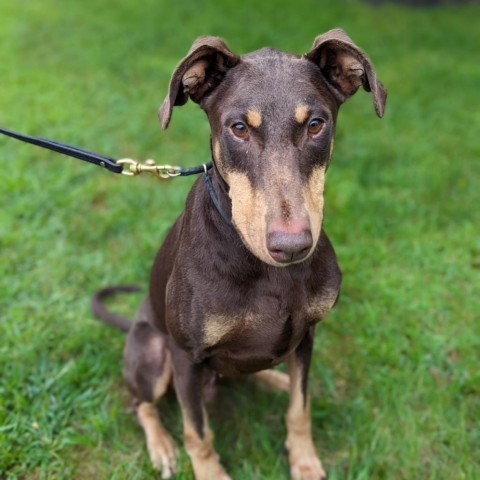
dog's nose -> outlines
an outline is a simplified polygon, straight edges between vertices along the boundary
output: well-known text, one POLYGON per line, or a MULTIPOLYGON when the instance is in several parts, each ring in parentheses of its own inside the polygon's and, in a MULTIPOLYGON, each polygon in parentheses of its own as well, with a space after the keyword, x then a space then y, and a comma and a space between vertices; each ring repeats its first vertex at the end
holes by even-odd
POLYGON ((290 231, 282 229, 276 229, 272 230, 267 233, 267 247, 271 256, 276 262, 283 263, 288 263, 301 260, 307 256, 312 246, 313 242, 312 235, 308 224, 304 224, 301 229, 294 229, 297 231, 290 231))

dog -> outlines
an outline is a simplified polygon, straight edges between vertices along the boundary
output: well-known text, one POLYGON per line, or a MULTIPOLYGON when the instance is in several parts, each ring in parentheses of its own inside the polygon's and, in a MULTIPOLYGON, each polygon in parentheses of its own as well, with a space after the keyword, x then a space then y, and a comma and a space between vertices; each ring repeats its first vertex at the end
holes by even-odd
POLYGON ((245 55, 235 55, 219 37, 205 36, 198 38, 172 74, 167 95, 158 113, 164 130, 168 127, 174 106, 184 105, 190 97, 206 112, 211 128, 212 170, 209 190, 200 177, 193 185, 182 212, 167 235, 152 268, 149 291, 133 323, 106 310, 102 303, 105 297, 118 290, 115 286, 98 292, 93 299, 93 313, 128 333, 124 355, 124 376, 135 401, 137 418, 144 431, 151 462, 162 471, 162 478, 170 478, 176 471, 177 446, 162 424, 156 405, 172 382, 182 413, 185 449, 190 457, 196 480, 230 480, 214 448, 205 405, 205 386, 220 376, 254 374, 260 380, 291 392, 286 419, 286 443, 292 480, 319 480, 327 477, 311 436, 308 376, 316 322, 322 320, 338 299, 342 277, 333 247, 323 229, 324 184, 333 149, 336 120, 340 105, 361 87, 371 93, 376 114, 383 117, 387 94, 366 54, 339 28, 317 36, 309 53, 299 56, 266 47, 245 55), (271 369, 282 361, 288 361, 288 375, 271 369))

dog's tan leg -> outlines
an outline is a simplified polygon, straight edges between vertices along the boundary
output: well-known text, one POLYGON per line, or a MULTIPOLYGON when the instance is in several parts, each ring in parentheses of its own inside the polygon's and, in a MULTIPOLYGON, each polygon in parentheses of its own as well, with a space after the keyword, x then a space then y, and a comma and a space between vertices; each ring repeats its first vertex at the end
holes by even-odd
POLYGON ((296 350, 288 359, 290 382, 290 401, 286 419, 287 431, 286 447, 288 452, 292 480, 322 480, 327 477, 314 446, 311 434, 310 401, 307 391, 307 379, 310 361, 314 330, 312 327, 296 350))
POLYGON ((267 390, 272 390, 289 391, 290 385, 290 378, 288 374, 275 370, 269 369, 257 372, 253 375, 254 379, 264 388, 267 390))
POLYGON ((152 385, 152 389, 153 403, 144 401, 139 404, 137 408, 137 415, 139 422, 145 432, 147 446, 152 464, 156 469, 161 469, 163 479, 169 479, 175 474, 176 468, 176 462, 178 455, 178 450, 171 436, 162 425, 155 403, 166 393, 172 377, 172 369, 171 354, 166 348, 164 352, 161 374, 152 385))
POLYGON ((206 411, 202 407, 202 422, 203 428, 200 435, 194 421, 190 417, 188 410, 182 407, 182 411, 184 426, 184 437, 185 447, 191 460, 195 476, 195 480, 232 480, 220 463, 219 455, 215 450, 213 444, 213 434, 209 426, 206 411))
POLYGON ((182 413, 185 448, 191 460, 196 480, 232 480, 220 462, 219 456, 213 447, 213 434, 209 426, 207 413, 204 406, 203 391, 203 365, 192 363, 187 354, 180 349, 172 350, 175 389, 182 413))
POLYGON ((176 461, 178 453, 175 443, 163 426, 160 420, 156 406, 153 403, 143 402, 137 407, 137 415, 140 423, 145 433, 147 446, 152 464, 154 468, 161 469, 162 473, 162 479, 169 479, 175 474, 176 466, 176 461))

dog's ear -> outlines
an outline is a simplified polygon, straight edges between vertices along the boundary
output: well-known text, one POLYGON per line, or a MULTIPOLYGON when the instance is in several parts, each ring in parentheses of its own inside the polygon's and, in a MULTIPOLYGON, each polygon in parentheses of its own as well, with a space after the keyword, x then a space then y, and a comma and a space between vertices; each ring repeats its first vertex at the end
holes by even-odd
POLYGON ((374 106, 376 113, 380 118, 384 114, 387 92, 382 83, 377 79, 370 59, 360 48, 356 46, 347 34, 342 29, 334 29, 316 37, 311 51, 305 54, 306 58, 317 64, 340 102, 343 102, 355 93, 361 85, 367 92, 371 92, 374 106))
POLYGON ((235 65, 240 61, 240 57, 232 53, 221 38, 210 36, 203 36, 196 39, 186 57, 182 59, 175 69, 170 80, 169 91, 159 111, 162 128, 167 129, 172 113, 173 106, 185 104, 189 98, 198 103, 216 87, 223 79, 227 70, 235 65))

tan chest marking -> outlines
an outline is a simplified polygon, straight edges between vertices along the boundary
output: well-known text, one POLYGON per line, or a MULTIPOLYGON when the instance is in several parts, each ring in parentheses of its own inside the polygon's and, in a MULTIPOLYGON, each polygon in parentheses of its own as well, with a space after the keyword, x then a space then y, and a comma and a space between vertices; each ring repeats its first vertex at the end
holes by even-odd
POLYGON ((314 317, 320 320, 325 317, 332 308, 337 298, 338 294, 337 290, 332 289, 328 289, 322 293, 322 295, 315 298, 310 301, 307 311, 307 315, 310 317, 314 317))
POLYGON ((236 324, 236 320, 234 317, 230 317, 222 315, 210 315, 206 320, 204 325, 203 332, 203 343, 207 346, 212 346, 217 344, 220 340, 228 335, 234 328, 236 324))
POLYGON ((247 331, 258 328, 264 321, 264 317, 252 312, 244 311, 246 312, 234 316, 220 315, 209 315, 206 320, 203 329, 203 343, 205 347, 214 346, 224 339, 232 338, 236 335, 241 335, 247 331))

